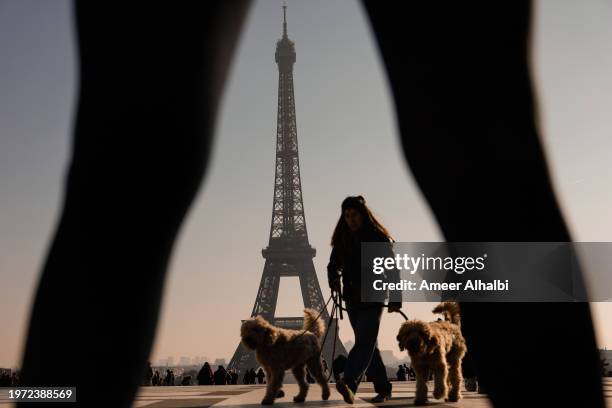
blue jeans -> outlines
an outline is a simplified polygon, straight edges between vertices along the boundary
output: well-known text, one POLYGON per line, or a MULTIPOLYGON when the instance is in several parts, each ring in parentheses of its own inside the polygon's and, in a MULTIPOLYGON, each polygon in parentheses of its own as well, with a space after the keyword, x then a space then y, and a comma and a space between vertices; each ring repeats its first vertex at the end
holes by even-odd
POLYGON ((344 380, 348 387, 355 393, 359 383, 363 374, 367 371, 368 379, 373 381, 376 393, 387 393, 391 392, 392 385, 388 380, 385 367, 382 361, 379 350, 377 346, 377 340, 383 307, 373 307, 365 309, 350 309, 347 311, 351 325, 354 331, 355 339, 355 344, 349 353, 344 373, 344 380))

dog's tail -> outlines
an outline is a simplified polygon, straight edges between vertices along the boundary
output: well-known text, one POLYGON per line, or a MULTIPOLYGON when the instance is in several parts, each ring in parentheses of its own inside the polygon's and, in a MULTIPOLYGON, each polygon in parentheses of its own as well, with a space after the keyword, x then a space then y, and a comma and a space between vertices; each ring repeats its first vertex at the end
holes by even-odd
POLYGON ((323 321, 320 317, 318 319, 318 312, 312 309, 304 309, 304 330, 307 330, 313 333, 320 339, 322 338, 325 332, 325 325, 323 321))
POLYGON ((455 324, 460 325, 460 312, 459 305, 455 302, 442 302, 435 307, 432 311, 435 314, 442 314, 445 320, 455 324))

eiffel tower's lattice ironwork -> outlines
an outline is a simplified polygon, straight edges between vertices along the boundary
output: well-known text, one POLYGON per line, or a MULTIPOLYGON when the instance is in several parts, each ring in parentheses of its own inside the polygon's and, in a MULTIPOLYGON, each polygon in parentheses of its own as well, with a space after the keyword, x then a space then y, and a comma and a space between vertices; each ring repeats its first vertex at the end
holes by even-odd
MULTIPOLYGON (((275 58, 279 71, 276 156, 272 217, 268 247, 262 250, 265 264, 255 303, 250 317, 260 315, 277 326, 299 330, 303 324, 303 317, 275 317, 280 277, 298 277, 300 284, 304 306, 318 311, 322 310, 325 304, 314 266, 313 261, 316 251, 309 243, 307 233, 302 194, 299 161, 293 78, 293 65, 296 60, 295 44, 287 37, 286 6, 283 6, 283 37, 277 42, 275 58)), ((239 344, 228 367, 237 370, 241 379, 245 369, 258 367, 253 353, 239 344)), ((331 331, 324 346, 323 355, 331 368, 333 337, 336 323, 335 319, 327 330, 331 331)), ((338 338, 336 344, 336 355, 346 354, 344 347, 338 338)), ((321 315, 321 319, 328 323, 329 315, 326 308, 321 315)))

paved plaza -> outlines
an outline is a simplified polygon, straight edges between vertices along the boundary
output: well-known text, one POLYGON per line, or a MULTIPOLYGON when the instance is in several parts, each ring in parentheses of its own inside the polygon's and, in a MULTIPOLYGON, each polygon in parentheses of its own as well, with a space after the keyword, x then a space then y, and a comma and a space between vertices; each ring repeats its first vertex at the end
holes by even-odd
MULTIPOLYGON (((202 408, 214 406, 219 407, 245 407, 254 408, 261 407, 260 402, 264 394, 265 386, 259 385, 229 385, 225 386, 194 386, 160 387, 142 387, 134 404, 134 408, 202 408)), ((320 396, 320 388, 316 385, 311 385, 307 402, 300 404, 292 403, 292 396, 297 393, 297 384, 286 384, 284 388, 286 396, 276 400, 275 407, 291 408, 303 407, 307 408, 347 406, 336 391, 333 385, 331 398, 327 401, 321 401, 320 396)), ((394 382, 393 400, 376 406, 393 407, 414 406, 415 382, 394 382)), ((472 392, 464 392, 464 397, 459 403, 448 403, 443 401, 431 399, 429 406, 440 407, 487 408, 492 407, 486 396, 472 392)), ((358 392, 354 407, 371 407, 375 405, 368 402, 375 394, 371 383, 363 383, 358 392)), ((604 378, 604 388, 608 407, 612 408, 612 378, 604 378)), ((0 407, 8 407, 13 406, 7 400, 5 395, 0 395, 0 407)))
MULTIPOLYGON (((248 407, 252 408, 261 407, 260 402, 264 394, 265 386, 259 385, 233 385, 225 386, 158 387, 142 387, 134 407, 161 408, 201 408, 213 406, 240 407, 248 407)), ((301 404, 293 403, 292 396, 297 394, 297 384, 285 384, 284 388, 286 396, 276 400, 274 407, 301 407, 307 408, 347 406, 331 383, 332 394, 328 401, 321 401, 320 396, 320 388, 316 384, 311 385, 307 401, 301 404)), ((394 407, 414 406, 415 382, 393 382, 393 399, 383 404, 376 404, 377 406, 394 407)), ((429 406, 444 407, 487 408, 492 407, 486 395, 464 391, 462 400, 457 403, 452 403, 431 399, 429 406)), ((363 383, 358 391, 354 407, 371 407, 375 405, 368 402, 375 394, 371 383, 363 383)), ((612 378, 604 378, 604 385, 605 395, 608 403, 608 407, 612 408, 612 378)))
MULTIPOLYGON (((142 387, 134 407, 161 408, 201 408, 213 406, 242 407, 248 407, 252 408, 261 407, 260 402, 264 394, 265 386, 259 385, 235 385, 231 386, 203 386, 181 387, 142 387)), ((312 383, 307 401, 301 405, 293 403, 292 398, 297 392, 297 384, 284 384, 286 396, 276 400, 274 407, 302 407, 307 408, 347 406, 331 383, 332 394, 328 401, 321 401, 320 396, 320 387, 312 383)), ((377 406, 394 407, 414 406, 415 382, 393 382, 393 399, 383 404, 376 404, 377 406)), ((441 407, 487 408, 491 406, 486 395, 464 391, 462 400, 457 403, 450 403, 438 400, 430 399, 430 406, 441 407)), ((355 407, 371 407, 375 405, 368 402, 375 394, 371 383, 363 383, 358 390, 355 407)), ((604 385, 605 395, 608 402, 608 407, 612 408, 612 378, 604 378, 604 385)), ((433 388, 431 383, 429 389, 433 388)))
MULTIPOLYGON (((159 408, 173 407, 190 408, 200 408, 214 406, 248 407, 253 408, 259 407, 265 391, 265 386, 257 385, 235 385, 233 386, 205 386, 183 387, 148 387, 142 388, 135 407, 159 408)), ((302 406, 306 408, 347 406, 335 388, 331 383, 332 394, 328 401, 322 401, 320 395, 320 386, 311 383, 309 395, 306 402, 298 405, 292 401, 293 395, 297 394, 297 384, 285 384, 283 388, 286 393, 285 397, 277 399, 274 406, 295 408, 302 406)), ((415 392, 415 381, 408 382, 394 382, 393 399, 383 404, 375 404, 381 406, 412 406, 415 392)), ((486 396, 475 393, 464 392, 464 399, 459 405, 463 407, 486 408, 491 407, 486 396)), ((375 406, 367 401, 376 395, 372 383, 363 383, 358 391, 354 407, 375 406)), ((457 402, 452 404, 440 401, 438 407, 451 406, 458 406, 457 402)))

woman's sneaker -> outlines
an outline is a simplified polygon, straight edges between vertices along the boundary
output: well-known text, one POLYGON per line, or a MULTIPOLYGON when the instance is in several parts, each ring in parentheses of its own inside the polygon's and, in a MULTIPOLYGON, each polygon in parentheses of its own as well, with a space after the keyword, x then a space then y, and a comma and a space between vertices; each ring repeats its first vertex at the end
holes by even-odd
POLYGON ((371 401, 373 403, 382 403, 392 398, 391 392, 387 392, 389 393, 380 393, 375 396, 371 401))
POLYGON ((354 394, 353 392, 344 381, 344 380, 341 379, 337 381, 336 386, 337 391, 342 395, 345 402, 349 404, 353 404, 354 402, 354 394))

